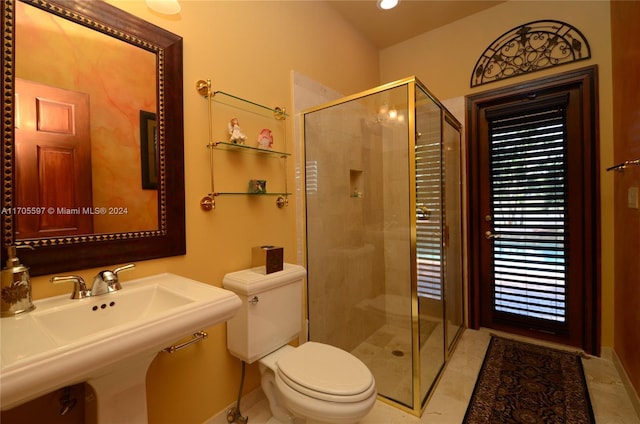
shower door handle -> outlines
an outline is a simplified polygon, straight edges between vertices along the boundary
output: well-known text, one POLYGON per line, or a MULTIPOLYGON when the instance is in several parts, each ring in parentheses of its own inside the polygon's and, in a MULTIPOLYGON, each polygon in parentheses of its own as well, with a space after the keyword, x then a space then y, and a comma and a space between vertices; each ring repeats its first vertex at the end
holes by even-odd
POLYGON ((416 215, 418 220, 426 220, 430 219, 431 213, 430 209, 428 207, 424 206, 417 206, 416 215))

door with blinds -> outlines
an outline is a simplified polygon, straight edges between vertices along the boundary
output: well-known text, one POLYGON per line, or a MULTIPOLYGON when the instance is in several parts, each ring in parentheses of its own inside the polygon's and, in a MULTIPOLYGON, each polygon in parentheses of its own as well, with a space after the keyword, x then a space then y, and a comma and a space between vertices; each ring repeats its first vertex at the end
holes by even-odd
POLYGON ((487 327, 571 345, 596 354, 599 344, 598 290, 597 167, 597 146, 595 120, 595 69, 587 68, 592 72, 563 74, 567 78, 551 77, 523 87, 511 87, 470 97, 470 168, 471 268, 472 320, 475 327, 487 327))

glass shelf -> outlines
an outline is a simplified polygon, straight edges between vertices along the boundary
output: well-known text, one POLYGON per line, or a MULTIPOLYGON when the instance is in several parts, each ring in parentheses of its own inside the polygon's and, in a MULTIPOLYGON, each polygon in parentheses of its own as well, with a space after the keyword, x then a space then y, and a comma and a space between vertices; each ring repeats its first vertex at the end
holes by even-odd
POLYGON ((290 156, 290 153, 282 152, 274 150, 269 149, 265 149, 254 147, 249 146, 241 144, 236 144, 228 142, 217 141, 206 146, 209 147, 212 145, 217 148, 223 148, 229 150, 239 150, 278 157, 280 158, 290 156))
POLYGON ((278 107, 272 108, 234 95, 223 91, 214 91, 212 94, 214 100, 216 96, 222 96, 223 99, 218 98, 224 101, 224 99, 228 100, 231 99, 255 106, 261 109, 272 112, 275 119, 280 120, 285 120, 288 116, 285 109, 278 107))
MULTIPOLYGON (((255 115, 251 121, 255 122, 255 119, 269 118, 269 126, 273 125, 273 119, 279 121, 278 128, 282 133, 282 143, 286 150, 286 125, 283 125, 288 116, 285 108, 278 107, 272 108, 237 96, 223 91, 211 91, 211 80, 197 80, 196 89, 198 93, 208 100, 209 134, 209 142, 206 147, 210 149, 209 154, 211 191, 201 199, 200 205, 203 210, 209 211, 215 208, 215 197, 223 195, 248 196, 263 196, 276 197, 276 205, 281 208, 288 205, 288 197, 293 194, 288 192, 286 177, 286 158, 291 154, 285 152, 229 142, 213 141, 219 136, 214 136, 213 116, 212 105, 214 103, 251 113, 255 115), (245 191, 239 192, 219 192, 214 189, 214 148, 226 151, 233 151, 258 155, 279 159, 283 162, 284 184, 284 192, 253 193, 245 191)), ((263 128, 268 129, 263 125, 259 125, 256 129, 263 128)))

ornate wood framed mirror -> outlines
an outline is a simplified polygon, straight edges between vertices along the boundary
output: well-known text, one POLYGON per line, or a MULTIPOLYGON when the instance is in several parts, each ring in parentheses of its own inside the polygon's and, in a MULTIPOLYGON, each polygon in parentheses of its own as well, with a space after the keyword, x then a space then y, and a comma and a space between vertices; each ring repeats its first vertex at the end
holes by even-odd
POLYGON ((29 246, 35 249, 21 249, 18 255, 34 276, 121 263, 185 254, 183 94, 182 38, 102 1, 74 0, 3 0, 1 26, 4 43, 2 49, 2 218, 3 264, 7 245, 29 246), (82 107, 65 97, 69 92, 80 93, 79 103, 87 106, 86 114, 77 113, 82 107), (69 137, 79 134, 85 144, 73 144, 69 137), (83 149, 89 158, 80 163, 83 149), (36 24, 44 24, 41 34, 36 24), (53 44, 62 39, 66 44, 53 44))

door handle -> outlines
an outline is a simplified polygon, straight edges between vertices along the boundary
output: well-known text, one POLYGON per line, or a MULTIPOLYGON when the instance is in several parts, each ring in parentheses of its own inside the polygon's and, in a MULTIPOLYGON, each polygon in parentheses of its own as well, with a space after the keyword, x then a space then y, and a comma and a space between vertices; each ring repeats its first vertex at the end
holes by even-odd
POLYGON ((499 236, 494 234, 489 230, 485 232, 485 238, 488 240, 498 238, 499 236))

